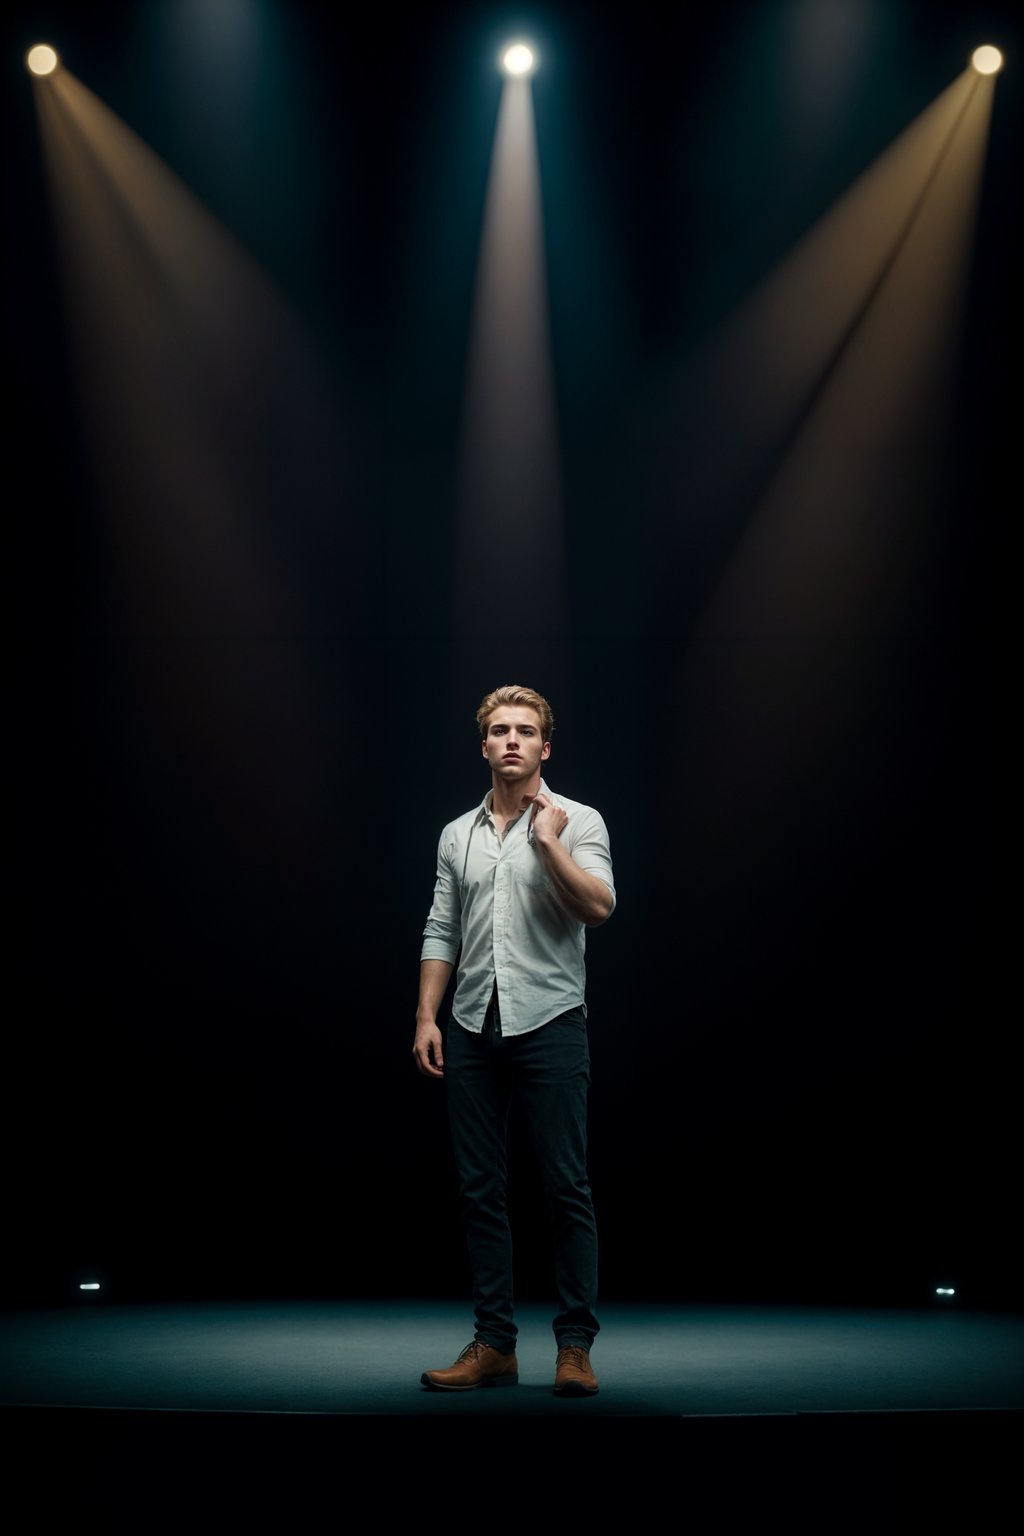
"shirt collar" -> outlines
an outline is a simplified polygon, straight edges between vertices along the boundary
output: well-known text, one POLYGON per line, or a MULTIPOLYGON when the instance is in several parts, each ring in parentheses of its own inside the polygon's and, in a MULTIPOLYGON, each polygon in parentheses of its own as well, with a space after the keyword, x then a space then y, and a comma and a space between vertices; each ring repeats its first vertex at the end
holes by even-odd
MULTIPOLYGON (((490 817, 492 812, 493 788, 486 792, 476 814, 473 825, 478 825, 490 817)), ((542 776, 538 793, 544 794, 553 799, 551 791, 542 776)))

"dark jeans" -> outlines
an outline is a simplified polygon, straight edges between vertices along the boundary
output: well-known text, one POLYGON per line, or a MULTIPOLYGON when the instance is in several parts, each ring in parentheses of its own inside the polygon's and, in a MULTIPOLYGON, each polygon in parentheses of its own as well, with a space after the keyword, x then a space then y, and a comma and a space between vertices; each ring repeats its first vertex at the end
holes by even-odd
POLYGON ((445 1074, 452 1141, 460 1184, 474 1290, 476 1338, 506 1353, 515 1349, 517 1330, 513 1318, 512 1245, 507 1210, 506 1131, 513 1092, 522 1104, 542 1176, 552 1224, 558 1310, 552 1326, 558 1346, 579 1345, 589 1348, 596 1334, 597 1233, 586 1167, 586 1099, 590 1075, 586 1022, 582 1008, 574 1008, 526 1035, 502 1036, 496 997, 489 1008, 482 1036, 471 1033, 452 1021, 447 1031, 445 1074))

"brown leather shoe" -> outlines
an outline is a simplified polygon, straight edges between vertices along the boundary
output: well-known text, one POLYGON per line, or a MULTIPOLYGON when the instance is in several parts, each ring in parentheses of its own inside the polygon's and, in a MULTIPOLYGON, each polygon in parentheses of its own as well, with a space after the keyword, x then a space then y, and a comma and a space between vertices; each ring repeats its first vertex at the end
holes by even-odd
POLYGON ((581 1346, 566 1346, 558 1350, 556 1363, 555 1394, 569 1396, 588 1396, 596 1394, 599 1390, 598 1381, 591 1367, 588 1350, 581 1346))
POLYGON ((513 1386, 518 1383, 518 1367, 515 1353, 505 1354, 478 1340, 474 1340, 463 1349, 455 1363, 448 1368, 423 1372, 420 1383, 431 1388, 454 1391, 465 1391, 484 1387, 513 1386))

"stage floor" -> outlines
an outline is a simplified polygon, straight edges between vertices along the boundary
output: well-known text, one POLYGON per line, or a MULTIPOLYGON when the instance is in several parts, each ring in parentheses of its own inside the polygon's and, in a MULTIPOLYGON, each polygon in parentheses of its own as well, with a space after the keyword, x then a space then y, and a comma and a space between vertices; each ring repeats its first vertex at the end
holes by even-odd
POLYGON ((560 1400, 552 1394, 554 1348, 549 1313, 534 1305, 520 1309, 519 1388, 456 1394, 426 1391, 418 1380, 423 1369, 450 1364, 473 1333, 465 1303, 265 1303, 103 1307, 16 1313, 0 1319, 1 1401, 9 1406, 284 1414, 652 1417, 993 1411, 1024 1410, 1024 1319, 1008 1316, 949 1311, 909 1312, 723 1307, 606 1306, 592 1357, 602 1388, 597 1398, 560 1400))
POLYGON ((0 1320, 0 1406, 8 1503, 30 1500, 35 1524, 72 1520, 103 1531, 319 1530, 357 1521, 521 1525, 525 1521, 670 1519, 717 1533, 773 1518, 791 1532, 933 1529, 999 1529, 1007 1500, 1016 1498, 1024 1398, 1024 1320, 989 1314, 723 1307, 605 1306, 594 1361, 602 1389, 595 1399, 555 1399, 549 1313, 532 1305, 520 1309, 519 1388, 450 1394, 422 1388, 421 1371, 453 1360, 472 1332, 466 1304, 293 1302, 84 1308, 11 1314, 0 1320))

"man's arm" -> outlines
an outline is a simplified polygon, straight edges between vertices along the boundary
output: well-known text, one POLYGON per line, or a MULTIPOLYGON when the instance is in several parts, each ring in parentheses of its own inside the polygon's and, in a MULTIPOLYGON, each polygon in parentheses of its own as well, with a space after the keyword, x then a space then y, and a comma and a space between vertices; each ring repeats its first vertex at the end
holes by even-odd
POLYGON ((426 1076, 439 1078, 443 1076, 443 1058, 442 1037, 436 1019, 453 967, 451 963, 436 959, 423 959, 420 968, 420 983, 413 1054, 419 1071, 426 1076))
POLYGON ((560 903, 575 918, 587 926, 597 926, 607 920, 615 906, 611 889, 604 881, 582 869, 558 838, 568 822, 567 812, 552 803, 546 795, 539 795, 534 799, 533 826, 535 847, 560 903))
POLYGON ((436 880, 433 901, 426 924, 421 952, 420 984, 413 1052, 417 1067, 423 1075, 436 1078, 443 1077, 443 1060, 442 1039, 436 1020, 461 943, 461 898, 451 858, 451 847, 445 829, 439 842, 436 880))

